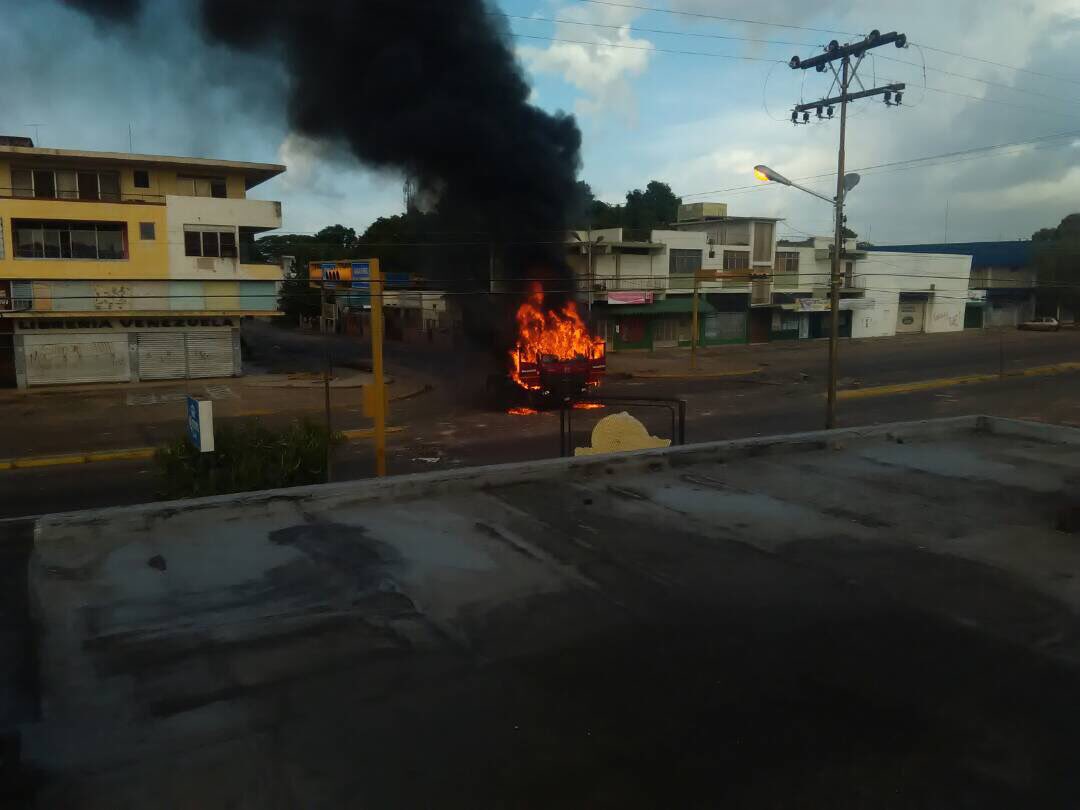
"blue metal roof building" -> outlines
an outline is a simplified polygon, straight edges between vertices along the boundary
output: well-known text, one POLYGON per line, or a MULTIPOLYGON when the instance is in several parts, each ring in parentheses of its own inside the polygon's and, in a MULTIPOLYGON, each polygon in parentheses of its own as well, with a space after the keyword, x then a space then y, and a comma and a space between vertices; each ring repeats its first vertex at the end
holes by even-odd
POLYGON ((1032 243, 1029 239, 1008 241, 895 245, 875 245, 866 249, 870 251, 884 251, 937 254, 959 254, 972 256, 972 268, 991 267, 1022 268, 1031 266, 1033 253, 1032 243))

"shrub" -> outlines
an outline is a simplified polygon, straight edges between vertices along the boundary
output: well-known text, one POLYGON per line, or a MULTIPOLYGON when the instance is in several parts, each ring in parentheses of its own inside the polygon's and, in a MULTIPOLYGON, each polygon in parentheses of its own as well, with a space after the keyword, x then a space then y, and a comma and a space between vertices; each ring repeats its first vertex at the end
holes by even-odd
POLYGON ((162 496, 169 498, 190 497, 321 483, 326 480, 327 442, 333 447, 344 441, 340 432, 328 437, 325 426, 305 420, 293 422, 283 429, 275 430, 254 419, 237 425, 223 425, 215 431, 215 452, 201 454, 184 435, 157 449, 154 459, 162 496))

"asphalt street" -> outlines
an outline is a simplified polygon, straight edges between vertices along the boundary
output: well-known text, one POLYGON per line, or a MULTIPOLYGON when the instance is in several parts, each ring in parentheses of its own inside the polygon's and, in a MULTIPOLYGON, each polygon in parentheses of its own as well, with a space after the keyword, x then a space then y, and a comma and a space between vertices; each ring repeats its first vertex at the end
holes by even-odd
MULTIPOLYGON (((1080 374, 1017 378, 1008 376, 1023 368, 1080 360, 1080 332, 1028 334, 1009 331, 840 342, 840 388, 862 388, 888 383, 975 374, 1008 374, 1003 379, 966 386, 840 401, 840 427, 977 413, 1080 425, 1080 374)), ((406 430, 391 437, 389 464, 391 474, 554 457, 559 453, 559 420, 556 412, 511 417, 482 396, 486 364, 477 353, 415 351, 395 345, 388 354, 388 365, 401 364, 434 380, 433 390, 394 407, 391 419, 406 430)), ((759 375, 721 379, 631 378, 615 371, 600 393, 611 396, 674 397, 687 401, 686 441, 693 442, 821 429, 824 425, 825 340, 713 350, 705 361, 737 368, 759 367, 759 375)), ((0 516, 11 517, 156 500, 157 484, 150 461, 124 461, 0 472, 0 516)), ((322 363, 327 340, 271 327, 244 334, 255 355, 279 354, 277 369, 301 370, 322 363)), ((573 413, 574 446, 587 444, 592 424, 611 411, 625 409, 642 419, 653 434, 672 438, 670 410, 619 406, 573 413)), ((333 470, 338 480, 365 477, 373 472, 370 445, 360 442, 340 449, 333 470)), ((364 366, 364 348, 348 337, 332 338, 336 362, 364 366)), ((647 354, 632 358, 637 365, 648 362, 647 354)), ((613 356, 611 367, 618 370, 620 361, 613 356)))
MULTIPOLYGON (((393 408, 392 421, 406 429, 390 438, 389 457, 390 474, 554 457, 559 453, 559 418, 556 411, 516 417, 494 409, 477 394, 476 374, 460 356, 411 352, 394 346, 389 364, 408 362, 414 370, 427 370, 438 381, 433 390, 393 408)), ((695 442, 818 429, 824 425, 824 342, 739 347, 718 356, 735 367, 760 366, 762 373, 747 377, 709 379, 613 377, 600 392, 611 397, 677 397, 687 401, 686 441, 695 442)), ((1041 335, 1010 332, 925 336, 873 341, 844 341, 841 347, 841 386, 848 388, 978 373, 996 373, 1000 365, 1009 374, 1024 368, 1080 359, 1080 331, 1041 335)), ((998 381, 839 402, 841 427, 976 413, 1080 425, 1080 372, 1041 377, 1005 377, 998 381)), ((0 471, 0 517, 11 517, 155 500, 156 484, 152 462, 136 461, 0 471)), ((587 444, 590 427, 606 413, 625 409, 642 419, 655 435, 671 438, 670 415, 666 409, 617 406, 602 410, 573 412, 574 445, 587 444)), ((275 330, 269 334, 290 368, 319 362, 322 339, 275 330)), ((373 468, 370 445, 360 441, 343 447, 335 457, 334 474, 339 481, 369 476, 373 468)), ((340 354, 361 366, 363 348, 346 339, 336 339, 340 354)))

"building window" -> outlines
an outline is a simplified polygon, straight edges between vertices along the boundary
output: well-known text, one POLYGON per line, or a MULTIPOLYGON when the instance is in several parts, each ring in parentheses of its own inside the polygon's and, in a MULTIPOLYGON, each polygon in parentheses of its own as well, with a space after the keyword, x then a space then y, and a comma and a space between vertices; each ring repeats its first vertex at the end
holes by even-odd
POLYGON ((669 254, 669 273, 672 275, 692 275, 701 269, 702 265, 702 251, 695 249, 670 249, 669 254))
POLYGON ((12 184, 12 195, 16 197, 34 197, 32 174, 29 170, 17 169, 11 170, 12 184))
POLYGON ((797 274, 799 263, 799 255, 798 251, 777 251, 775 255, 774 268, 776 274, 797 274))
POLYGON ((774 239, 774 223, 758 221, 754 223, 754 232, 753 259, 755 263, 765 263, 770 262, 772 258, 774 239))
POLYGON ((119 260, 128 258, 126 227, 124 223, 107 222, 51 221, 12 220, 12 228, 15 238, 15 255, 20 258, 119 260))
POLYGON ((133 183, 134 187, 148 189, 150 186, 149 174, 148 170, 134 170, 133 175, 133 183))
POLYGON ((730 222, 722 225, 720 229, 717 231, 718 243, 722 245, 750 245, 750 229, 749 222, 730 222))
POLYGON ((11 174, 12 178, 12 195, 18 197, 32 197, 42 199, 73 199, 120 201, 119 173, 115 172, 77 172, 73 170, 51 169, 13 169, 11 174))
POLYGON ((151 222, 140 222, 139 225, 140 235, 140 239, 147 241, 156 239, 155 230, 155 223, 151 222))
POLYGON ((189 196, 227 198, 227 190, 225 178, 199 177, 178 175, 176 182, 176 194, 183 196, 189 196))
POLYGON ((749 270, 750 262, 750 255, 748 251, 737 251, 725 250, 723 253, 723 270, 728 271, 749 270))
POLYGON ((185 246, 185 255, 196 257, 206 257, 235 258, 237 254, 237 249, 235 232, 231 229, 221 229, 207 228, 205 229, 186 229, 184 234, 185 246))
POLYGON ((846 261, 845 264, 843 286, 849 288, 853 288, 854 272, 854 261, 846 261))
POLYGON ((669 318, 665 319, 656 319, 653 323, 653 338, 654 342, 672 344, 677 343, 678 337, 679 322, 676 319, 669 318))

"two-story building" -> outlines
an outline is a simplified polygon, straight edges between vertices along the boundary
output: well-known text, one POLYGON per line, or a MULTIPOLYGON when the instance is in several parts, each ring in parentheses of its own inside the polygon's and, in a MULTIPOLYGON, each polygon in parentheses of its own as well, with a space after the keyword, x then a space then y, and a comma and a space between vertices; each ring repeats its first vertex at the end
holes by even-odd
POLYGON ((240 375, 241 371, 239 329, 241 317, 275 315, 282 268, 262 261, 252 246, 257 233, 281 227, 281 203, 247 198, 247 191, 286 170, 280 165, 204 159, 32 147, 30 139, 2 138, 0 142, 0 384, 28 386, 68 383, 117 382, 240 375))
MULTIPOLYGON (((568 260, 578 282, 579 300, 587 306, 596 329, 608 342, 609 350, 662 348, 691 345, 694 278, 699 272, 726 271, 731 277, 699 282, 699 344, 745 343, 751 335, 753 308, 762 294, 760 281, 751 282, 752 274, 768 275, 774 264, 776 218, 728 216, 725 203, 699 203, 680 206, 677 221, 668 227, 637 235, 620 228, 573 232, 568 240, 568 260)), ((764 304, 772 303, 766 290, 764 304)))

